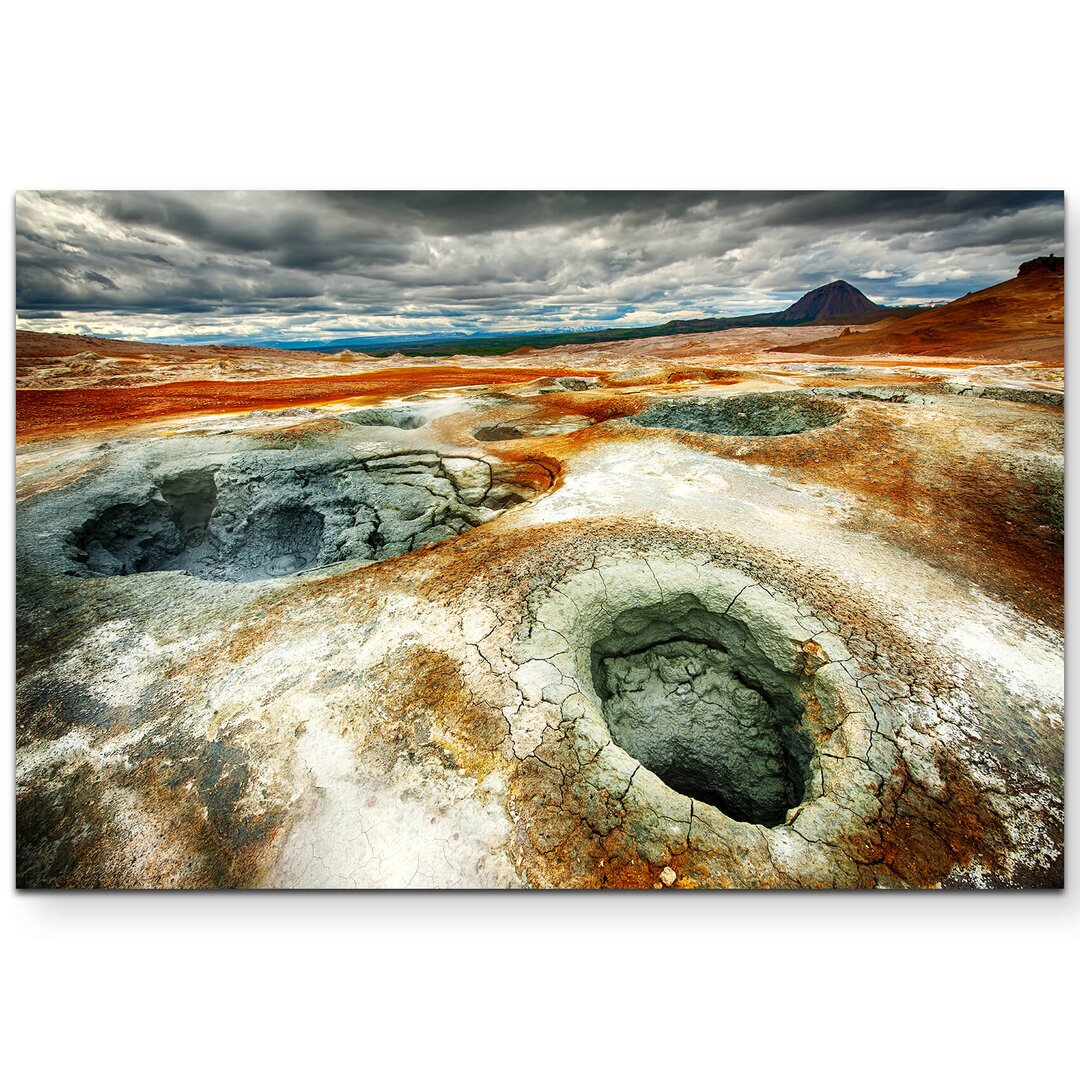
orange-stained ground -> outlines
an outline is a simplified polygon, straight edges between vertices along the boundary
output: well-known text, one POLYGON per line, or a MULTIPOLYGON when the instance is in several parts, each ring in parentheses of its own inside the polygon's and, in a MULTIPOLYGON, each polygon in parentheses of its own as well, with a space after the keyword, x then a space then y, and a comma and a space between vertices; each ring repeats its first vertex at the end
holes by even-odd
POLYGON ((148 386, 87 389, 17 390, 16 437, 21 443, 175 416, 291 407, 411 393, 432 389, 525 382, 539 377, 589 374, 574 368, 469 368, 443 365, 382 370, 370 374, 243 382, 197 381, 148 386))

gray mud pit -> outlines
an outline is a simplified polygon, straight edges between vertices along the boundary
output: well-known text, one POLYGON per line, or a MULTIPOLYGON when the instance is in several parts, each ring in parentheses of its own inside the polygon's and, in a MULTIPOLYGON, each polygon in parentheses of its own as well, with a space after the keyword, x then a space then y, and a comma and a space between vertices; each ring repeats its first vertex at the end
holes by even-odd
POLYGON ((208 580, 247 581, 283 576, 351 560, 370 562, 394 557, 464 533, 546 490, 550 477, 537 470, 515 468, 475 457, 443 455, 430 451, 403 451, 370 457, 282 463, 280 454, 261 452, 234 454, 211 466, 172 472, 157 470, 139 485, 140 495, 109 499, 108 491, 90 493, 93 509, 69 534, 64 553, 68 572, 80 576, 108 576, 160 571, 182 571, 208 580))
POLYGON ((525 431, 520 427, 507 424, 498 424, 481 427, 473 432, 473 437, 478 441, 484 442, 493 441, 505 441, 521 439, 527 437, 525 431))
POLYGON ((599 378, 589 377, 564 376, 550 379, 539 380, 536 384, 539 388, 538 392, 543 395, 557 393, 586 391, 594 388, 600 384, 599 378))
POLYGON ((713 806, 735 820, 771 826, 782 824, 788 811, 802 803, 813 745, 802 726, 802 709, 795 676, 778 671, 743 624, 705 609, 695 597, 686 596, 669 603, 625 612, 616 619, 612 633, 592 647, 593 684, 613 740, 675 791, 713 806))
POLYGON ((839 422, 845 415, 843 407, 833 401, 823 400, 804 393, 782 392, 750 394, 712 398, 699 398, 661 402, 630 418, 629 422, 644 427, 665 428, 734 436, 779 436, 799 433, 831 426, 839 422))
POLYGON ((388 427, 404 430, 413 430, 427 425, 436 415, 429 410, 402 406, 400 407, 370 407, 339 414, 338 419, 357 426, 388 427))
POLYGON ((582 416, 570 416, 558 421, 540 421, 518 420, 487 425, 474 430, 473 438, 480 442, 498 442, 565 434, 591 426, 593 422, 590 418, 582 416))

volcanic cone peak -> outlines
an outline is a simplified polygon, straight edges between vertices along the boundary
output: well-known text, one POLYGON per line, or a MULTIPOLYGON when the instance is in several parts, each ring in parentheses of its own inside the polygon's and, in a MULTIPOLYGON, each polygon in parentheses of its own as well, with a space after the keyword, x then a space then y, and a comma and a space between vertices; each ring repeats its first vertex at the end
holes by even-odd
POLYGON ((822 319, 864 314, 882 310, 855 287, 843 280, 836 280, 809 292, 777 316, 776 323, 788 323, 811 322, 822 319))

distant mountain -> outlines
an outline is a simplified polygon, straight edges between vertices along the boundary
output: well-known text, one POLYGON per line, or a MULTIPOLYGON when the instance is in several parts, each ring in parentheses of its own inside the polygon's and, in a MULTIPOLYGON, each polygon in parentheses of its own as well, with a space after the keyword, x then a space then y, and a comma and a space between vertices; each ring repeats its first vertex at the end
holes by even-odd
POLYGON ((809 292, 774 318, 777 325, 795 325, 839 318, 844 319, 850 316, 862 316, 878 314, 880 318, 887 318, 891 312, 869 300, 861 291, 843 280, 836 280, 809 292))
MULTIPOLYGON (((187 344, 115 339, 90 336, 16 330, 16 357, 21 360, 45 359, 55 357, 66 357, 83 354, 89 359, 109 357, 145 359, 151 357, 158 359, 206 359, 215 357, 254 358, 264 354, 268 347, 245 344, 233 344, 221 345, 199 341, 187 344)), ((323 349, 311 350, 321 354, 323 349)))
MULTIPOLYGON (((559 333, 479 336, 461 336, 413 343, 400 340, 392 343, 374 344, 365 339, 363 347, 368 355, 383 356, 397 352, 407 355, 451 355, 459 353, 474 355, 496 355, 522 348, 542 349, 577 344, 590 344, 684 334, 699 334, 738 328, 809 325, 865 324, 889 318, 907 319, 927 309, 919 307, 889 308, 875 304, 856 288, 844 281, 838 280, 811 291, 781 312, 765 312, 745 316, 676 320, 654 326, 559 333)), ((342 347, 345 342, 335 342, 323 348, 342 347)), ((317 348, 309 342, 306 347, 317 348)))
POLYGON ((1050 255, 1022 264, 1015 278, 964 296, 945 305, 925 310, 900 323, 892 319, 870 328, 794 345, 776 347, 770 351, 840 357, 886 354, 980 357, 1012 362, 1027 361, 1057 366, 1064 362, 1064 259, 1050 255))

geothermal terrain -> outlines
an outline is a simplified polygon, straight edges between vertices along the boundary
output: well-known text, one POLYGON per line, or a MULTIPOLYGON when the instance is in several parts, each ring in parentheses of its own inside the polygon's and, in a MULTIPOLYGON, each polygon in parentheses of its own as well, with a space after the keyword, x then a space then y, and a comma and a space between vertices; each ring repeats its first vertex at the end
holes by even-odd
POLYGON ((1063 272, 1040 261, 1011 281, 914 317, 846 325, 770 326, 435 359, 170 346, 27 333, 17 338, 17 882, 24 887, 1051 887, 1063 884, 1063 272))

